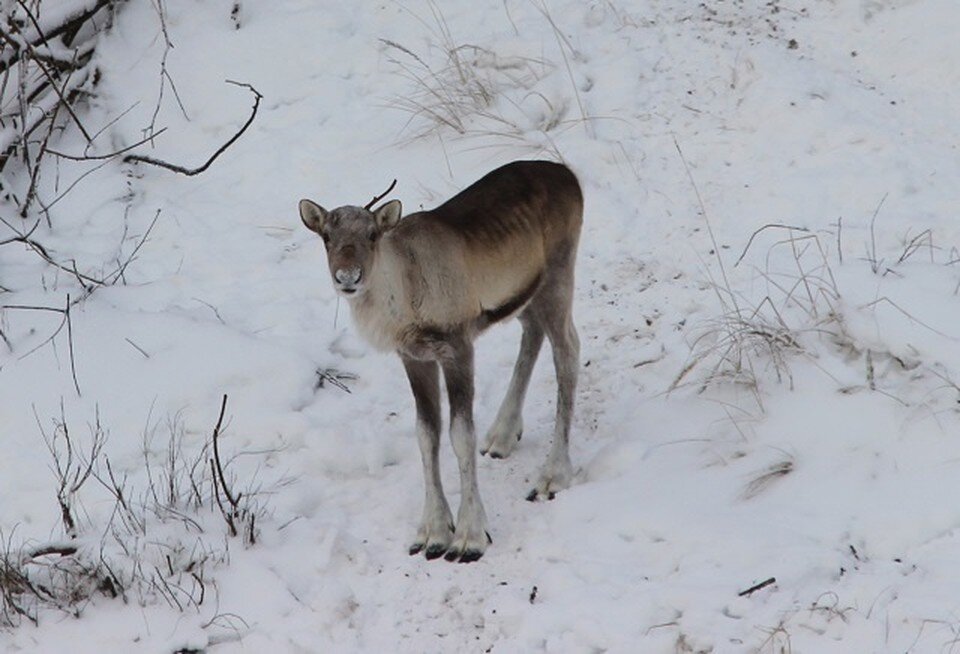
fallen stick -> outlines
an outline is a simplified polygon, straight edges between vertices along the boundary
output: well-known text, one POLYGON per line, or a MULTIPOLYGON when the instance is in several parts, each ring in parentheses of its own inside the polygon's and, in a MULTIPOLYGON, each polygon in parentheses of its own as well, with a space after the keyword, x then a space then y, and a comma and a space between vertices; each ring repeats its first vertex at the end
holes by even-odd
POLYGON ((767 579, 738 593, 738 597, 746 597, 756 592, 776 583, 776 577, 771 577, 767 579))

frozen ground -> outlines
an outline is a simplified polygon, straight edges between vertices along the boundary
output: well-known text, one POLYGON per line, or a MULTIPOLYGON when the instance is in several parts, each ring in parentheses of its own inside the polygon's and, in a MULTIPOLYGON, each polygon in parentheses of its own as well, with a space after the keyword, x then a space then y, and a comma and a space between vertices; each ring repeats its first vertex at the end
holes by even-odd
MULTIPOLYGON (((960 40, 960 8, 954 0, 548 2, 396 3, 241 2, 236 25, 227 1, 165 0, 169 69, 186 116, 166 83, 156 124, 169 127, 149 154, 194 166, 210 155, 249 116, 251 95, 225 79, 253 84, 264 96, 254 126, 205 173, 192 178, 115 161, 80 183, 36 235, 52 251, 93 272, 128 256, 159 210, 161 215, 121 285, 101 289, 71 310, 78 395, 64 334, 25 357, 55 330, 60 316, 5 309, 1 323, 13 351, 0 344, 0 524, 5 540, 39 542, 62 538, 51 460, 40 433, 63 415, 82 444, 98 411, 113 469, 135 486, 145 484, 144 433, 158 447, 170 431, 182 433, 184 451, 197 452, 214 428, 222 394, 230 395, 222 447, 239 454, 234 471, 269 492, 256 546, 228 538, 216 516, 203 516, 205 546, 222 554, 205 568, 206 601, 181 613, 162 598, 93 599, 76 619, 53 609, 0 635, 0 650, 15 652, 362 652, 947 652, 960 647, 960 394, 960 219, 960 40), (371 352, 358 338, 328 281, 322 248, 296 217, 296 201, 307 195, 327 205, 362 204, 397 177, 396 196, 409 208, 433 206, 502 162, 527 157, 563 158, 580 175, 587 201, 575 310, 584 350, 572 449, 578 484, 547 504, 522 501, 548 446, 554 391, 549 357, 543 356, 528 397, 523 443, 508 461, 480 460, 480 482, 495 541, 481 562, 459 566, 406 555, 420 511, 422 485, 410 394, 397 359, 371 352), (315 384, 318 368, 347 372, 350 392, 315 384), (450 72, 448 53, 456 49, 467 77, 450 72), (451 114, 430 91, 454 93, 451 114), (741 597, 737 594, 773 576, 776 582, 741 597), (452 124, 439 129, 419 107, 452 124)), ((96 50, 104 81, 84 120, 100 128, 136 102, 107 132, 103 152, 138 141, 157 104, 164 45, 155 6, 131 0, 96 50)), ((82 294, 73 278, 8 245, 0 251, 0 304, 58 306, 82 294)), ((517 348, 519 328, 498 326, 478 342, 476 417, 481 434, 496 413, 517 348)), ((84 542, 98 543, 113 505, 95 483, 81 494, 84 542)), ((90 166, 66 162, 44 191, 52 195, 90 166)), ((456 505, 455 461, 447 442, 442 451, 445 485, 456 505)), ((66 133, 57 148, 80 151, 78 135, 66 133)), ((143 541, 185 538, 159 529, 143 541)))

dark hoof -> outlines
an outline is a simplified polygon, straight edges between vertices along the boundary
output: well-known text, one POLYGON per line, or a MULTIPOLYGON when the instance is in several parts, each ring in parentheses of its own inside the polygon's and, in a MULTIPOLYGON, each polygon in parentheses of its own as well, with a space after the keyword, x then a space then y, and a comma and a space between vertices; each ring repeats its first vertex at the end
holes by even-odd
POLYGON ((540 494, 537 489, 532 489, 528 494, 525 499, 530 502, 535 502, 542 499, 550 500, 554 500, 556 496, 556 492, 552 491, 548 492, 545 497, 540 494))
POLYGON ((484 553, 478 550, 470 549, 463 552, 462 553, 456 550, 449 550, 444 557, 446 561, 450 562, 467 563, 471 563, 481 559, 484 553))
POLYGON ((478 560, 483 556, 483 552, 476 550, 467 550, 458 558, 459 563, 469 563, 474 562, 478 560))
POLYGON ((426 549, 425 556, 427 560, 433 560, 439 558, 445 554, 447 550, 445 546, 439 545, 433 545, 426 549))
MULTIPOLYGON (((493 459, 503 459, 507 457, 495 452, 491 453, 489 449, 481 449, 480 452, 481 456, 485 456, 489 455, 493 459)), ((522 436, 522 430, 516 434, 516 440, 519 442, 522 436)))
POLYGON ((425 545, 422 543, 415 543, 409 547, 409 555, 415 555, 419 553, 424 549, 425 545))

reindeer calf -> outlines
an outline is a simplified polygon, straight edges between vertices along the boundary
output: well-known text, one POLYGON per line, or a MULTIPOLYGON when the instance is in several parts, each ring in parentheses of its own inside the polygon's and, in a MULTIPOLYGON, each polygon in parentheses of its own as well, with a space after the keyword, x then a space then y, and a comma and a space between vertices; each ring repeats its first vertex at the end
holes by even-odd
POLYGON ((551 450, 528 499, 547 498, 570 484, 573 473, 567 447, 578 372, 579 341, 571 316, 576 251, 582 222, 583 200, 577 177, 565 166, 547 161, 518 161, 498 168, 434 210, 412 213, 401 220, 401 203, 395 199, 371 211, 378 198, 365 207, 345 206, 329 211, 306 199, 298 204, 303 223, 324 240, 332 282, 337 292, 348 300, 355 322, 364 337, 380 350, 395 350, 403 362, 417 407, 417 435, 422 457, 426 489, 423 517, 410 553, 425 552, 425 557, 470 562, 481 558, 488 544, 487 521, 477 486, 473 400, 474 390, 473 339, 488 326, 516 315, 523 326, 520 352, 504 399, 481 452, 500 459, 510 455, 522 433, 522 404, 545 335, 551 343, 558 386, 556 418, 551 450), (439 376, 442 369, 450 406, 450 437, 459 464, 461 500, 455 525, 442 488, 438 460, 441 426, 439 376))

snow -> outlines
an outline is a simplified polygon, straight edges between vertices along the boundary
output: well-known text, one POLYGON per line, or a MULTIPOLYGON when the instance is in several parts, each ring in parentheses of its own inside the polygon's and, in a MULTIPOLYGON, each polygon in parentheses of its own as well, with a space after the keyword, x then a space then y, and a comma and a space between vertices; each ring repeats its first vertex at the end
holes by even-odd
MULTIPOLYGON (((0 531, 15 542, 62 539, 50 457, 39 432, 62 414, 82 441, 99 413, 112 466, 134 486, 146 483, 144 434, 154 434, 150 456, 160 457, 167 430, 180 426, 184 450, 194 454, 209 440, 223 393, 230 396, 222 445, 235 458, 235 474, 266 489, 258 543, 229 538, 214 514, 203 515, 208 547, 226 555, 206 570, 209 597, 180 613, 157 596, 145 603, 97 597, 76 618, 53 610, 0 635, 2 651, 249 652, 401 651, 406 652, 791 652, 951 651, 960 625, 957 497, 960 490, 958 299, 960 91, 959 8, 953 0, 819 2, 528 2, 240 3, 239 30, 231 19, 232 1, 166 0, 167 52, 154 3, 129 2, 96 47, 102 80, 83 120, 103 134, 102 153, 137 142, 153 119, 167 130, 145 154, 194 167, 206 160, 249 116, 254 96, 225 79, 252 84, 264 96, 252 127, 203 174, 192 178, 115 160, 77 184, 34 235, 55 257, 75 258, 81 271, 108 272, 125 259, 161 213, 122 284, 100 289, 70 311, 79 395, 75 392, 65 332, 44 346, 61 316, 4 308, 0 325, 14 349, 0 345, 0 422, 7 455, 0 460, 0 531), (542 355, 528 394, 523 441, 507 461, 479 458, 479 478, 494 543, 479 562, 464 566, 407 556, 423 500, 412 400, 397 357, 376 353, 359 338, 329 282, 322 248, 296 217, 301 196, 332 206, 365 203, 394 179, 406 210, 432 206, 511 159, 559 155, 578 173, 587 199, 575 305, 583 362, 571 445, 578 481, 550 503, 522 501, 548 451, 555 389, 549 355, 542 355), (430 83, 449 79, 445 41, 458 45, 468 66, 497 93, 483 113, 465 117, 466 133, 439 129, 403 110, 402 98, 429 103, 410 71, 430 83), (798 347, 746 349, 739 375, 721 366, 710 384, 734 304, 787 327, 798 347), (349 372, 349 394, 328 383, 315 390, 318 368, 349 372), (771 577, 777 582, 741 598, 737 594, 771 577)), ((60 306, 83 295, 75 279, 15 245, 0 247, 0 304, 60 306)), ((497 412, 520 341, 516 323, 493 329, 477 343, 476 416, 480 438, 497 412)), ((101 488, 83 498, 81 530, 98 539, 113 506, 101 488)), ((63 160, 41 191, 52 200, 91 166, 63 160)), ((444 484, 454 510, 458 501, 455 459, 445 437, 441 453, 444 484)), ((82 152, 83 138, 67 130, 56 148, 82 152)))

